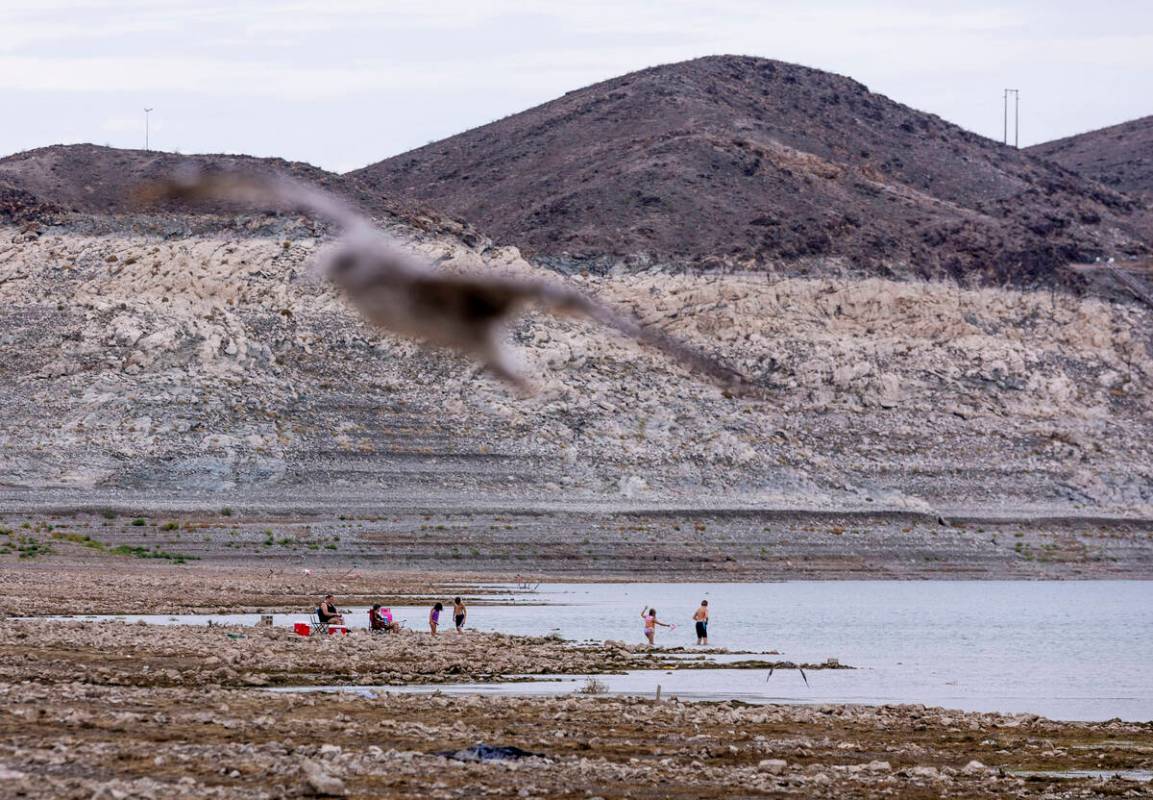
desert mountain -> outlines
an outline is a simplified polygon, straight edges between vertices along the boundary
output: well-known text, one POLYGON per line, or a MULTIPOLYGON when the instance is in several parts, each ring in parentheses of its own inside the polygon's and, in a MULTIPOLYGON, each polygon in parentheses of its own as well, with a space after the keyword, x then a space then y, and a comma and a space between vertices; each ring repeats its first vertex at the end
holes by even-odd
POLYGON ((211 168, 266 174, 276 171, 302 179, 344 194, 344 183, 338 176, 307 164, 275 158, 260 158, 242 155, 182 155, 173 153, 113 148, 88 144, 49 146, 19 153, 0 159, 0 179, 72 211, 94 213, 114 213, 136 210, 130 205, 131 190, 143 181, 170 177, 179 166, 192 162, 211 168))
MULTIPOLYGON (((133 201, 133 190, 146 182, 171 177, 178 169, 193 164, 207 171, 228 171, 258 175, 277 174, 288 175, 343 196, 371 216, 421 229, 449 232, 470 240, 477 235, 463 226, 415 204, 365 191, 354 181, 306 163, 274 158, 219 154, 196 155, 114 148, 88 144, 48 146, 0 158, 0 221, 60 220, 62 215, 131 215, 143 212, 133 201)), ((199 204, 195 208, 173 204, 160 210, 186 215, 192 214, 232 214, 251 215, 251 209, 221 204, 216 206, 199 204)))
POLYGON ((716 261, 745 266, 840 257, 875 272, 969 275, 1028 283, 1071 261, 1147 253, 1153 217, 1141 203, 1056 166, 875 94, 851 79, 805 67, 757 58, 722 56, 656 67, 587 87, 530 110, 349 173, 377 194, 410 198, 466 220, 500 241, 562 267, 617 258, 703 266, 716 261))
MULTIPOLYGON (((1133 242, 1121 232, 1144 207, 1084 178, 889 103, 843 79, 763 61, 712 59, 674 69, 662 96, 661 69, 622 79, 600 94, 652 99, 645 113, 700 107, 682 135, 635 128, 636 147, 608 140, 599 156, 591 128, 633 126, 632 106, 618 98, 591 112, 579 97, 563 99, 584 122, 556 118, 556 126, 591 127, 574 151, 603 166, 599 176, 566 154, 555 165, 555 182, 573 192, 572 218, 543 216, 539 228, 609 244, 619 232, 627 255, 661 243, 684 264, 701 255, 757 259, 812 256, 813 275, 702 274, 655 270, 559 275, 512 248, 465 236, 396 202, 368 182, 278 160, 198 155, 204 167, 286 171, 351 197, 441 269, 508 272, 572 284, 732 364, 771 392, 768 399, 726 397, 652 352, 577 320, 529 316, 509 336, 541 390, 531 398, 516 398, 468 361, 372 329, 330 289, 306 277, 325 232, 298 216, 168 209, 140 215, 123 203, 131 185, 174 170, 187 157, 83 146, 46 148, 0 160, 1 195, 37 223, 13 225, 0 215, 0 508, 119 506, 318 508, 559 508, 707 507, 857 509, 935 514, 960 509, 1153 515, 1153 360, 1143 332, 1153 329, 1153 307, 1077 295, 842 275, 837 255, 884 267, 906 252, 912 272, 976 268, 989 275, 1041 274, 1080 243, 1133 242), (802 142, 801 111, 760 112, 760 81, 796 88, 789 76, 830 86, 804 101, 843 121, 802 142), (849 118, 861 119, 854 146, 863 149, 867 131, 912 119, 907 147, 872 170, 847 163, 849 118), (586 216, 591 198, 616 203, 631 180, 657 201, 617 207, 620 224, 586 216), (705 108, 736 108, 736 86, 748 96, 741 137, 722 133, 705 108), (712 107, 685 88, 701 84, 676 75, 721 70, 712 107), (1077 220, 1032 232, 1033 214, 1050 207, 1077 220), (940 167, 953 145, 970 155, 971 174, 940 167), (999 216, 964 205, 962 198, 987 195, 999 216), (992 246, 1003 241, 1037 258, 1015 261, 992 246), (826 227, 854 212, 857 224, 826 227)), ((532 190, 550 186, 547 161, 534 156, 539 173, 502 172, 532 190)), ((535 135, 565 153, 561 134, 544 127, 535 135)), ((525 158, 524 142, 508 138, 509 153, 525 158)))
POLYGON ((1086 177, 1091 178, 1119 191, 1143 196, 1146 200, 1153 200, 1153 115, 1117 125, 1029 147, 1030 153, 1053 161, 1086 177))

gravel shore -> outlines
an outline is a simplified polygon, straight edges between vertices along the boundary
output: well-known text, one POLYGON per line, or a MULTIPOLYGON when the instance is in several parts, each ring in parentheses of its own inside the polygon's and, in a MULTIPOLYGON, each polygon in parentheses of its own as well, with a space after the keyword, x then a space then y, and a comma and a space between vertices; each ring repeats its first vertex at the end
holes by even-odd
MULTIPOLYGON (((378 637, 359 630, 345 637, 299 637, 282 628, 59 622, 7 618, 0 627, 0 796, 27 798, 283 798, 303 796, 394 797, 890 797, 1047 798, 1153 796, 1153 785, 1137 780, 1153 767, 1153 723, 1061 723, 1030 715, 966 713, 916 706, 781 706, 625 698, 583 693, 547 698, 391 693, 387 686, 507 680, 533 673, 586 674, 706 667, 720 651, 701 651, 690 661, 683 651, 612 643, 576 645, 554 638, 473 633, 432 638, 421 631, 378 637), (517 747, 536 755, 521 760, 473 763, 438 755, 479 744, 517 747), (366 695, 294 692, 290 689, 337 685, 383 687, 366 695)), ((223 566, 154 564, 96 554, 92 563, 38 558, 0 569, 0 597, 8 614, 46 609, 96 612, 290 608, 313 602, 322 587, 348 597, 436 595, 464 585, 484 596, 470 576, 341 570, 309 575, 223 566)), ((742 666, 759 670, 777 663, 770 654, 748 654, 742 666)))
POLYGON ((383 695, 368 699, 335 695, 277 695, 256 689, 128 688, 64 682, 0 684, 0 783, 6 796, 32 798, 276 798, 300 796, 345 796, 358 798, 547 797, 889 797, 1048 798, 1152 796, 1151 785, 1121 778, 1028 776, 1015 772, 1148 769, 1153 761, 1153 732, 1147 724, 1060 724, 1028 715, 965 714, 914 706, 869 708, 852 706, 752 706, 576 696, 544 699, 383 695), (479 742, 520 747, 539 756, 513 761, 468 764, 439 755, 479 742))

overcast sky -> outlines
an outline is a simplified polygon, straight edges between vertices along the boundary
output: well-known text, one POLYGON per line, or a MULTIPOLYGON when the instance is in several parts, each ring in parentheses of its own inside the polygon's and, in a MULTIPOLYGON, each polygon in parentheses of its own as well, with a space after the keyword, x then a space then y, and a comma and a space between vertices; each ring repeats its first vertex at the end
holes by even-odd
POLYGON ((711 54, 734 53, 777 58, 848 75, 897 101, 932 112, 979 133, 1001 138, 1002 88, 1020 87, 1023 146, 1153 113, 1153 0, 1021 0, 1017 2, 906 0, 872 3, 831 0, 570 0, 559 2, 496 0, 194 0, 0 0, 0 155, 59 142, 92 142, 122 147, 143 146, 143 107, 153 107, 152 142, 157 149, 278 155, 343 172, 530 107, 573 89, 639 68, 711 54))

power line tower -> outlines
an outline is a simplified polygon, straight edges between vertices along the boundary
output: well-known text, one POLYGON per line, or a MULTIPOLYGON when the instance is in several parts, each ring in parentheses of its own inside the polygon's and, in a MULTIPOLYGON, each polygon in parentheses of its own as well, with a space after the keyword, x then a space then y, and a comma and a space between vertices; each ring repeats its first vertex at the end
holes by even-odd
POLYGON ((1003 143, 1008 145, 1009 121, 1009 97, 1012 93, 1014 104, 1013 112, 1014 130, 1014 147, 1019 149, 1019 90, 1006 88, 1003 95, 1003 105, 1004 109, 1003 122, 1003 143))

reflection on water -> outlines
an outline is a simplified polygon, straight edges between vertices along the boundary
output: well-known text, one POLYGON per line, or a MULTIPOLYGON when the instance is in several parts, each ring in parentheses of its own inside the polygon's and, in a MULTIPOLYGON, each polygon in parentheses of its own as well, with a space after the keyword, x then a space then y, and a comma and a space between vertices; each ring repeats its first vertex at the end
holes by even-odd
MULTIPOLYGON (((542 585, 536 594, 509 596, 520 604, 470 607, 469 627, 537 636, 553 632, 574 640, 643 642, 641 612, 645 606, 656 606, 662 620, 679 625, 675 630, 659 628, 657 645, 691 646, 695 640, 690 617, 701 599, 709 599, 711 608, 710 645, 745 650, 779 650, 786 659, 819 663, 832 656, 858 670, 809 673, 810 688, 794 672, 776 672, 767 684, 761 671, 690 671, 658 674, 664 691, 686 697, 745 697, 801 702, 921 703, 979 711, 1031 712, 1060 719, 1153 719, 1153 681, 1147 668, 1153 661, 1153 583, 1135 581, 1047 582, 844 581, 747 584, 598 584, 542 585)), ((259 614, 245 615, 158 616, 144 619, 155 622, 256 624, 259 614)), ((612 691, 649 692, 655 688, 654 672, 604 678, 612 691)), ((426 607, 393 607, 394 614, 411 628, 425 629, 426 607)), ((352 625, 366 625, 366 609, 358 608, 345 617, 352 625)), ((274 625, 288 625, 306 615, 275 615, 274 625)), ((527 684, 515 684, 509 690, 525 692, 527 684)))

